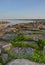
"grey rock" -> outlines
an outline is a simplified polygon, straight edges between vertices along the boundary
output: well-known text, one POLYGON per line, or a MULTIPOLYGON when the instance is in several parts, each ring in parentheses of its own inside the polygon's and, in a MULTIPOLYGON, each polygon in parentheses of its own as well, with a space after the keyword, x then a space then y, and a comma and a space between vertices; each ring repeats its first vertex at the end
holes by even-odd
POLYGON ((2 38, 10 41, 12 39, 16 37, 16 34, 4 34, 2 38))
POLYGON ((15 47, 16 48, 12 48, 11 52, 13 55, 17 54, 21 55, 19 54, 30 54, 31 55, 34 51, 34 49, 27 47, 29 48, 27 48, 15 47))
POLYGON ((2 60, 4 64, 8 58, 8 54, 4 53, 2 55, 2 60))
POLYGON ((43 48, 43 53, 45 56, 45 45, 43 48))
POLYGON ((17 59, 15 60, 14 60, 10 62, 7 64, 5 65, 45 65, 45 64, 41 63, 43 64, 32 62, 26 59, 17 59))

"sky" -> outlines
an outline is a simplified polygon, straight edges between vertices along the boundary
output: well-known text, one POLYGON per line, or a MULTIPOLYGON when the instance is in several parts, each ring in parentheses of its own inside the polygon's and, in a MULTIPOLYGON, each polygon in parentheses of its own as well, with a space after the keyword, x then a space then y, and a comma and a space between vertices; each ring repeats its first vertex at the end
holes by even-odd
POLYGON ((25 18, 27 19, 36 18, 45 18, 45 0, 0 0, 0 19, 21 19, 19 18, 24 19, 22 18, 26 19, 25 18))

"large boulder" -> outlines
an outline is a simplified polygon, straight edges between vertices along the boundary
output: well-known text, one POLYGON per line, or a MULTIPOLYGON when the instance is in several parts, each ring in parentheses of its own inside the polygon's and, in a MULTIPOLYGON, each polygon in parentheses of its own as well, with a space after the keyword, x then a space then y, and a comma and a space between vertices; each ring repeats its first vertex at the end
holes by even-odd
POLYGON ((45 64, 41 63, 41 64, 29 61, 30 60, 24 59, 18 59, 14 60, 10 62, 7 64, 5 65, 45 65, 45 64))

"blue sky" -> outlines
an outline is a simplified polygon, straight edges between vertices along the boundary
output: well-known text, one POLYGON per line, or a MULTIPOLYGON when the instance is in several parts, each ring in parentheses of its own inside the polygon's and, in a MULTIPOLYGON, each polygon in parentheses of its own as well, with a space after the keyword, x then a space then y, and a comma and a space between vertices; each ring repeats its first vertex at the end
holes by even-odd
POLYGON ((15 19, 18 18, 45 18, 45 0, 0 0, 0 19, 2 19, 15 18, 15 19))

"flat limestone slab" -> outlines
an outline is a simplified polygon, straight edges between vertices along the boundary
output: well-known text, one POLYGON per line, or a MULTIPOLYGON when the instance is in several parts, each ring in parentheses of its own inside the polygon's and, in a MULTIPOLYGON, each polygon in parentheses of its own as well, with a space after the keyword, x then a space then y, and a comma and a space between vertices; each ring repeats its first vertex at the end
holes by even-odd
POLYGON ((42 63, 42 64, 37 63, 29 61, 30 60, 24 59, 17 59, 15 60, 14 60, 10 62, 7 64, 5 65, 45 65, 45 64, 42 63))

